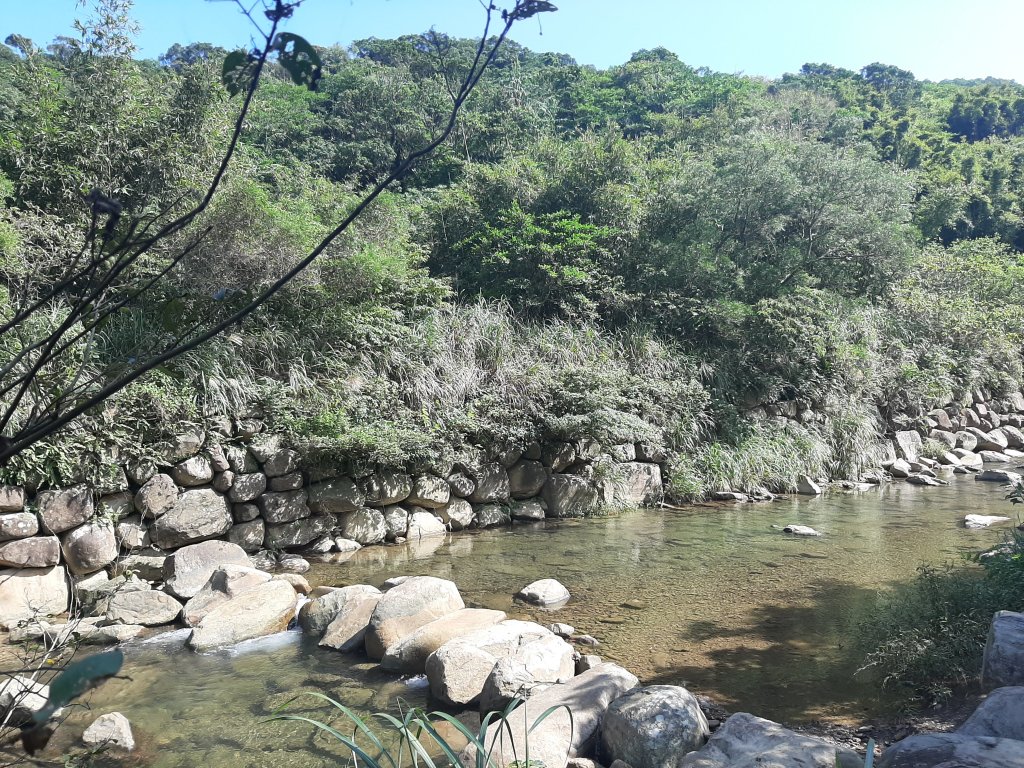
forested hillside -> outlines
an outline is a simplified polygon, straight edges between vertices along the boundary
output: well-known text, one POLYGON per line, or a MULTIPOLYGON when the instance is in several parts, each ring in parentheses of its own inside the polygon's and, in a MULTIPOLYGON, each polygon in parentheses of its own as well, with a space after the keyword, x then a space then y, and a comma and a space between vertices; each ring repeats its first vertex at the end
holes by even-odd
MULTIPOLYGON (((232 332, 162 368, 65 433, 13 460, 0 475, 36 484, 66 482, 94 471, 111 455, 142 451, 138 441, 213 415, 256 416, 322 463, 415 465, 542 438, 593 436, 608 443, 648 442, 670 451, 674 497, 695 499, 714 489, 791 488, 800 471, 849 478, 874 461, 879 436, 981 386, 996 394, 1021 388, 1024 87, 1005 81, 923 83, 897 67, 872 63, 858 72, 812 63, 776 81, 696 69, 665 49, 644 50, 605 71, 507 43, 463 110, 453 139, 376 202, 356 226, 268 307, 232 332)), ((272 69, 261 86, 226 184, 196 225, 210 232, 174 272, 172 283, 124 306, 80 357, 90 370, 113 372, 196 318, 224 314, 303 256, 392 164, 425 143, 451 109, 451 84, 477 43, 431 34, 320 50, 325 72, 315 93, 294 86, 272 69)), ((97 186, 136 214, 176 211, 208 183, 239 107, 219 87, 223 51, 206 45, 175 46, 157 61, 136 60, 127 20, 110 20, 47 47, 13 35, 0 51, 0 282, 7 295, 46 284, 90 223, 83 194, 97 186)), ((159 269, 179 238, 130 277, 138 285, 159 269)), ((65 387, 68 371, 49 370, 34 386, 65 387)), ((2 351, 8 357, 32 342, 31 328, 2 351)), ((38 325, 60 321, 56 302, 38 325)))

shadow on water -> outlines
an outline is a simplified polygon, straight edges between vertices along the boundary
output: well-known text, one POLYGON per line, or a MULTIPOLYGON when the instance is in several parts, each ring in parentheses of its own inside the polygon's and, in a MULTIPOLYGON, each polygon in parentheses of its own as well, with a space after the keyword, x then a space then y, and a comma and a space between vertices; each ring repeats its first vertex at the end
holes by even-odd
POLYGON ((720 703, 729 707, 761 712, 771 711, 777 719, 802 719, 853 714, 860 706, 875 710, 885 701, 877 698, 871 682, 854 677, 859 661, 850 654, 859 620, 878 602, 878 590, 827 578, 811 585, 811 598, 798 603, 766 603, 747 611, 742 622, 727 625, 711 620, 690 621, 680 628, 676 638, 681 647, 700 649, 685 656, 693 660, 660 670, 648 680, 653 684, 689 684, 696 690, 729 691, 718 695, 720 703))

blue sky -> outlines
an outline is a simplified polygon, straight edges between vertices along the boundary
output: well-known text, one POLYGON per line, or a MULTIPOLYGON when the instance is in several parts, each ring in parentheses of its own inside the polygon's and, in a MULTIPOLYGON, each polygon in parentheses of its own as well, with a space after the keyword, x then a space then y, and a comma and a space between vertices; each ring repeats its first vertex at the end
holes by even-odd
MULTIPOLYGON (((1020 43, 1024 20, 1024 0, 761 0, 555 0, 560 11, 522 24, 512 37, 530 48, 568 53, 583 63, 605 66, 625 61, 634 50, 662 45, 674 51, 688 64, 724 71, 776 77, 811 60, 855 69, 876 61, 897 65, 928 79, 994 76, 1024 81, 1024 47, 1020 43)), ((481 29, 482 13, 478 0, 306 0, 288 27, 317 44, 346 43, 365 37, 390 37, 433 28, 458 36, 473 36, 481 29)), ((175 42, 209 41, 229 48, 247 44, 249 29, 232 2, 196 0, 136 0, 135 14, 143 26, 140 40, 141 56, 156 57, 175 42)), ((85 12, 72 0, 0 0, 0 40, 11 32, 23 33, 42 45, 60 34, 69 34, 72 20, 85 12)))

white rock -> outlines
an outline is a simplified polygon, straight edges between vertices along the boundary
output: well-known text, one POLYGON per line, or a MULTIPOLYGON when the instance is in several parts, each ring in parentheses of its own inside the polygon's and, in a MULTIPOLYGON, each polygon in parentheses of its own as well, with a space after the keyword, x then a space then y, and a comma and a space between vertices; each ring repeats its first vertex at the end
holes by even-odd
POLYGON ((571 596, 567 588, 555 579, 548 578, 535 581, 521 589, 516 597, 532 604, 547 607, 560 606, 567 602, 571 596))
POLYGON ((114 712, 98 717, 83 733, 83 741, 87 746, 117 748, 127 751, 132 751, 135 745, 129 721, 125 716, 118 712, 114 712))

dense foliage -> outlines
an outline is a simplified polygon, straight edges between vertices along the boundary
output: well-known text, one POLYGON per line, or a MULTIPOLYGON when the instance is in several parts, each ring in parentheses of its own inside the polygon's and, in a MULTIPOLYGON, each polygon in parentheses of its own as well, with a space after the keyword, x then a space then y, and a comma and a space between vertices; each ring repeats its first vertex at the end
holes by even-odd
MULTIPOLYGON (((358 224, 267 309, 216 341, 167 366, 70 430, 0 470, 7 477, 42 483, 71 480, 170 428, 219 414, 260 416, 325 463, 440 463, 457 454, 546 437, 652 442, 671 452, 673 493, 685 499, 723 487, 790 489, 801 471, 853 476, 873 460, 879 437, 898 420, 983 385, 997 393, 1020 388, 1024 306, 1014 286, 1024 268, 1021 175, 1024 169, 1024 89, 1012 82, 922 82, 899 68, 874 63, 857 72, 812 63, 774 82, 689 67, 666 49, 644 50, 606 71, 508 43, 461 114, 454 138, 374 204, 358 224), (801 416, 788 422, 762 417, 761 404, 784 404, 801 416)), ((81 365, 110 372, 195 317, 216 317, 295 264, 352 206, 357 194, 429 137, 451 108, 450 85, 473 54, 475 42, 433 33, 320 50, 324 71, 316 92, 298 88, 272 67, 260 89, 227 183, 197 224, 212 230, 164 291, 131 303, 105 326, 96 346, 81 349, 81 365)), ((134 60, 127 0, 103 0, 100 15, 45 49, 15 35, 0 52, 0 281, 3 292, 38 290, 52 280, 54 255, 74 246, 87 222, 83 193, 100 186, 137 213, 176 210, 206 184, 238 108, 217 85, 224 51, 206 44, 176 45, 157 61, 134 60)), ((68 371, 44 371, 36 386, 65 387, 68 371)), ((61 303, 52 302, 37 331, 61 318, 61 303)), ((33 340, 29 328, 6 356, 33 340)), ((149 269, 159 270, 166 253, 154 252, 149 269)))

